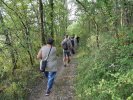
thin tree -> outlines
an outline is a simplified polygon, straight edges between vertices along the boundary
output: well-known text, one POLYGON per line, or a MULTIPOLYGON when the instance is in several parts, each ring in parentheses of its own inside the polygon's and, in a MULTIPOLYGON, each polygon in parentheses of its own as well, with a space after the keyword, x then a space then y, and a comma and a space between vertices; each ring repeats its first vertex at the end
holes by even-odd
POLYGON ((40 26, 41 35, 42 41, 41 39, 42 44, 46 44, 46 39, 45 35, 46 37, 44 30, 44 17, 45 17, 43 13, 43 5, 42 0, 39 0, 39 4, 40 18, 40 24, 41 28, 40 26))
POLYGON ((54 26, 53 28, 54 24, 54 19, 53 21, 54 13, 54 5, 53 0, 50 0, 50 4, 51 10, 50 14, 51 22, 51 36, 54 37, 54 26))

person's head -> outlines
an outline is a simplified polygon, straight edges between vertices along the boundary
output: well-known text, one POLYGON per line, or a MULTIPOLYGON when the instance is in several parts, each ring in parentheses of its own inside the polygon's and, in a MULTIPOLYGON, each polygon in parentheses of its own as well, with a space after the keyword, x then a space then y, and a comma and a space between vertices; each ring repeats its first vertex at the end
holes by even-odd
POLYGON ((65 35, 65 38, 68 38, 68 35, 65 35))
POLYGON ((75 34, 73 34, 72 37, 75 37, 75 34))
POLYGON ((47 40, 47 44, 53 45, 54 41, 53 38, 48 38, 47 40))
POLYGON ((73 36, 72 34, 71 39, 74 39, 74 35, 73 36))
POLYGON ((68 35, 68 39, 71 39, 70 35, 69 37, 68 35))

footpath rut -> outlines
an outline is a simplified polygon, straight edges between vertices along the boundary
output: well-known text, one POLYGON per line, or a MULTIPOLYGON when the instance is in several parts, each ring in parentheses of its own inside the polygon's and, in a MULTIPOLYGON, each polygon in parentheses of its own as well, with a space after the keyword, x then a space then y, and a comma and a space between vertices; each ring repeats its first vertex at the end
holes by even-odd
POLYGON ((76 58, 74 57, 72 57, 69 66, 65 67, 63 65, 62 58, 59 58, 58 61, 58 67, 57 78, 56 76, 55 82, 53 86, 52 92, 49 96, 45 96, 46 83, 47 83, 45 78, 41 79, 40 82, 37 82, 36 86, 33 88, 28 100, 74 100, 75 93, 74 88, 74 81, 76 74, 76 70, 75 72, 77 65, 76 58))

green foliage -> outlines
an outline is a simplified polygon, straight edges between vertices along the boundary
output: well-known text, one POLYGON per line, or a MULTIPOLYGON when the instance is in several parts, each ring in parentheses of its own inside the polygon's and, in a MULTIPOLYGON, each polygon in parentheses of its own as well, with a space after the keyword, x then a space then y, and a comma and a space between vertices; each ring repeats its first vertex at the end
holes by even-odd
MULTIPOLYGON (((132 100, 133 98, 133 64, 133 36, 132 32, 133 32, 131 27, 132 25, 132 18, 127 17, 133 15, 129 14, 132 12, 132 2, 130 1, 123 1, 123 2, 116 0, 118 1, 97 0, 96 2, 86 1, 79 1, 77 0, 79 5, 78 8, 82 12, 79 14, 79 18, 77 22, 81 23, 79 28, 77 26, 77 30, 84 30, 80 33, 81 35, 82 43, 81 47, 80 52, 78 55, 79 65, 78 64, 77 74, 76 85, 75 85, 77 97, 76 99, 81 100, 132 100), (125 8, 128 9, 129 13, 125 12, 125 8), (125 18, 131 21, 128 22, 124 20, 125 18), (125 15, 122 15, 122 13, 125 13, 125 15), (82 6, 82 10, 80 9, 82 6)), ((73 27, 75 28, 71 28, 70 31, 76 30, 76 28, 73 24, 73 27)))
POLYGON ((22 86, 20 86, 22 85, 18 83, 17 85, 14 81, 8 88, 4 90, 3 94, 1 95, 1 99, 4 100, 4 98, 7 100, 14 100, 19 99, 20 100, 24 100, 24 98, 23 98, 26 92, 24 94, 23 90, 24 91, 22 86))
MULTIPOLYGON (((26 100, 29 93, 31 92, 30 89, 32 86, 41 75, 39 71, 39 62, 36 58, 36 56, 38 52, 42 45, 41 42, 40 22, 40 18, 39 14, 42 12, 39 12, 39 6, 37 2, 30 0, 11 0, 13 1, 7 0, 1 0, 0 3, 0 66, 1 64, 0 71, 0 99, 3 100, 26 100)), ((55 45, 57 48, 57 54, 59 57, 62 53, 61 42, 63 34, 66 32, 67 22, 67 10, 64 5, 64 1, 63 3, 62 0, 55 0, 54 2, 53 21, 54 37, 55 41, 55 45)), ((50 14, 52 11, 49 4, 49 1, 45 1, 43 7, 44 5, 44 16, 45 38, 52 36, 51 35, 51 28, 52 26, 50 14)))
MULTIPOLYGON (((54 10, 52 11, 49 4, 48 0, 44 4, 44 21, 45 32, 46 37, 51 36, 51 28, 53 25, 55 44, 57 48, 57 55, 60 56, 62 51, 60 44, 64 34, 66 32, 71 35, 74 34, 81 36, 80 43, 80 53, 77 55, 79 59, 79 63, 77 71, 77 76, 75 88, 76 88, 77 100, 132 100, 133 98, 133 59, 133 33, 132 27, 133 19, 132 14, 133 8, 131 0, 126 1, 126 0, 121 1, 119 0, 96 0, 96 3, 89 0, 77 0, 77 20, 69 26, 68 25, 72 22, 68 22, 68 12, 65 6, 65 0, 54 0, 54 10), (53 22, 52 24, 51 13, 53 13, 53 22), (66 29, 67 26, 69 27, 66 29)), ((0 98, 2 100, 25 100, 27 96, 30 91, 31 86, 36 80, 40 75, 38 72, 39 67, 38 63, 39 63, 36 59, 36 55, 41 46, 40 21, 38 6, 37 2, 30 0, 1 0, 0 3, 0 66, 0 91, 1 89, 0 98)))
MULTIPOLYGON (((79 53, 79 61, 77 81, 76 88, 76 92, 78 96, 80 99, 78 100, 84 100, 88 98, 91 100, 124 100, 128 98, 132 98, 133 88, 133 81, 132 83, 133 75, 133 71, 132 67, 133 63, 132 64, 133 56, 132 58, 133 51, 132 53, 133 46, 132 44, 126 45, 118 45, 117 42, 111 38, 109 39, 108 37, 108 39, 101 40, 105 42, 101 42, 101 46, 97 51, 96 48, 94 52, 94 49, 95 47, 90 46, 87 43, 86 46, 85 47, 81 47, 82 49, 81 53, 80 55, 79 53), (84 49, 83 48, 87 48, 89 49, 84 49), (90 47, 87 47, 87 45, 89 46, 90 47)), ((88 43, 94 45, 96 43, 93 41, 89 41, 88 43)))
POLYGON ((72 35, 74 34, 81 35, 81 34, 83 30, 81 30, 81 28, 79 27, 81 27, 79 23, 77 22, 75 22, 70 25, 69 26, 67 29, 67 32, 72 35))

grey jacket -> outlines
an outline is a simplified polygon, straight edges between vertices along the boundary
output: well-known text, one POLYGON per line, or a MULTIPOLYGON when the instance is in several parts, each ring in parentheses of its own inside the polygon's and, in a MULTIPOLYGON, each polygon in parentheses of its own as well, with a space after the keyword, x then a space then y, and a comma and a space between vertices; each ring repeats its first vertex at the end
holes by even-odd
POLYGON ((48 55, 49 52, 50 51, 50 52, 49 56, 47 62, 48 60, 47 66, 45 70, 48 71, 57 71, 57 62, 56 49, 55 47, 52 47, 51 52, 50 50, 50 47, 48 46, 44 46, 41 48, 42 54, 42 60, 46 59, 48 55))

